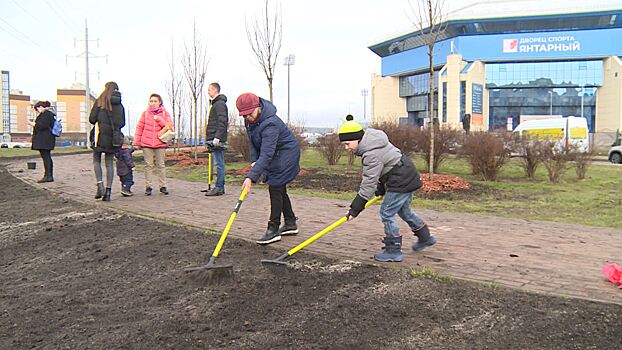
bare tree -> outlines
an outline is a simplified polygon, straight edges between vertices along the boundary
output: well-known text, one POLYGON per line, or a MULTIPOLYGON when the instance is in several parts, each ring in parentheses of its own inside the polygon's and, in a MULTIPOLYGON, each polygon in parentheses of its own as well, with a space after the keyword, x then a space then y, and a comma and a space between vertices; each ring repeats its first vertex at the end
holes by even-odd
POLYGON ((193 22, 193 33, 191 42, 185 44, 185 53, 182 59, 182 63, 187 84, 190 94, 192 104, 191 112, 191 116, 193 123, 191 121, 191 135, 193 142, 193 149, 195 161, 197 160, 198 123, 198 102, 203 90, 208 63, 206 46, 204 45, 203 41, 198 35, 196 25, 196 19, 193 22))
MULTIPOLYGON (((435 129, 437 125, 434 121, 434 66, 433 62, 434 54, 434 47, 437 41, 446 28, 446 24, 443 21, 443 16, 444 0, 413 0, 416 4, 416 9, 410 0, 409 3, 412 15, 412 22, 418 29, 420 33, 420 37, 428 48, 430 78, 429 79, 429 94, 428 105, 430 129, 430 141, 429 164, 434 164, 434 153, 435 129)), ((431 168, 429 174, 429 180, 432 181, 434 172, 431 168)))
POLYGON ((171 105, 172 118, 174 122, 176 134, 175 153, 178 153, 181 126, 180 122, 181 114, 181 101, 182 85, 183 79, 176 70, 175 56, 174 51, 174 43, 171 39, 171 55, 169 63, 170 80, 167 80, 165 84, 171 105), (180 117, 176 119, 177 115, 180 117))
POLYGON ((276 64, 282 41, 282 15, 280 5, 278 2, 272 14, 269 9, 269 0, 265 0, 264 6, 261 16, 253 20, 251 26, 247 21, 246 26, 246 30, 248 41, 255 56, 258 64, 263 71, 268 82, 270 102, 273 100, 273 82, 276 64))

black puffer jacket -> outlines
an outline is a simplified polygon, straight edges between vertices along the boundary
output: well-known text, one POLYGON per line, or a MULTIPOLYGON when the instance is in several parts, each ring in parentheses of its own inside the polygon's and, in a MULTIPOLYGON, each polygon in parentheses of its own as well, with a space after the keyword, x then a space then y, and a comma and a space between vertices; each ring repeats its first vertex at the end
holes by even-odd
POLYGON ((33 128, 32 141, 31 150, 54 150, 56 137, 51 133, 51 131, 55 118, 54 112, 50 110, 47 110, 42 113, 38 115, 35 121, 35 125, 33 128))
POLYGON ((386 174, 380 177, 377 194, 384 194, 384 191, 403 193, 413 192, 421 187, 422 185, 420 174, 410 158, 406 155, 402 155, 399 163, 395 166, 386 174))
POLYGON ((108 153, 115 153, 120 147, 112 147, 112 132, 113 128, 120 131, 125 126, 125 113, 123 105, 121 103, 121 94, 115 91, 111 97, 112 112, 100 108, 95 105, 91 111, 89 118, 89 122, 94 125, 93 129, 91 131, 91 148, 99 152, 108 153), (111 128, 110 120, 112 116, 113 125, 111 128))
POLYGON ((214 98, 211 102, 212 105, 210 110, 206 132, 206 139, 210 141, 217 137, 222 142, 227 142, 228 116, 228 108, 226 104, 227 100, 225 95, 220 94, 214 98))

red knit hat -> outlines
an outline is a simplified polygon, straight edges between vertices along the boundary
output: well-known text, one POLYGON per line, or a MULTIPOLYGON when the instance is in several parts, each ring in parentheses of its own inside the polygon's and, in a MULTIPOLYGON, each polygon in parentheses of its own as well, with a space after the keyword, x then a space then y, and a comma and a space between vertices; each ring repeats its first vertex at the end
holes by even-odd
POLYGON ((244 93, 238 97, 236 102, 236 106, 241 116, 245 116, 251 114, 255 108, 260 107, 260 101, 258 96, 252 93, 244 93))

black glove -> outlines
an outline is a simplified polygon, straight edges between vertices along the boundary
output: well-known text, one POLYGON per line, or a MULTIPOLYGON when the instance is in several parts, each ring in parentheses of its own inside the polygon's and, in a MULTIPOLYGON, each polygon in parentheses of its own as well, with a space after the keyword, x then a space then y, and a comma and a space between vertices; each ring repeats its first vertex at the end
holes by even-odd
POLYGON ((367 200, 362 197, 358 194, 357 195, 352 202, 350 206, 350 209, 348 215, 352 217, 357 217, 361 211, 362 212, 365 208, 365 206, 367 202, 367 200))
POLYGON ((375 192, 375 196, 384 196, 386 193, 386 188, 382 182, 379 182, 377 188, 375 192))

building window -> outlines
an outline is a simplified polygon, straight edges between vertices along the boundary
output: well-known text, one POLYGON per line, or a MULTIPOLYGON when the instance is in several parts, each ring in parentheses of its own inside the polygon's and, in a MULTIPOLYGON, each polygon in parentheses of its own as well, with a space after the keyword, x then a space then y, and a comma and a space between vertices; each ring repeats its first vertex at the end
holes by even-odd
POLYGON ((506 63, 496 63, 486 64, 486 83, 488 88, 505 87, 515 87, 519 88, 532 87, 573 87, 590 86, 588 87, 601 86, 603 83, 603 65, 601 60, 594 60, 590 61, 548 62, 506 63))
POLYGON ((530 88, 518 89, 489 89, 489 129, 506 129, 508 118, 512 118, 513 128, 520 124, 520 115, 544 115, 586 117, 590 134, 595 131, 596 115, 596 87, 586 87, 584 88, 565 88, 543 89, 530 88))
POLYGON ((460 84, 460 114, 459 118, 462 122, 462 120, 466 112, 466 81, 461 81, 460 84))
MULTIPOLYGON (((427 73, 422 73, 400 77, 399 93, 400 97, 405 97, 429 93, 430 86, 430 72, 425 72, 427 73)), ((438 87, 438 81, 439 71, 435 71, 434 78, 434 85, 435 91, 438 87)))

